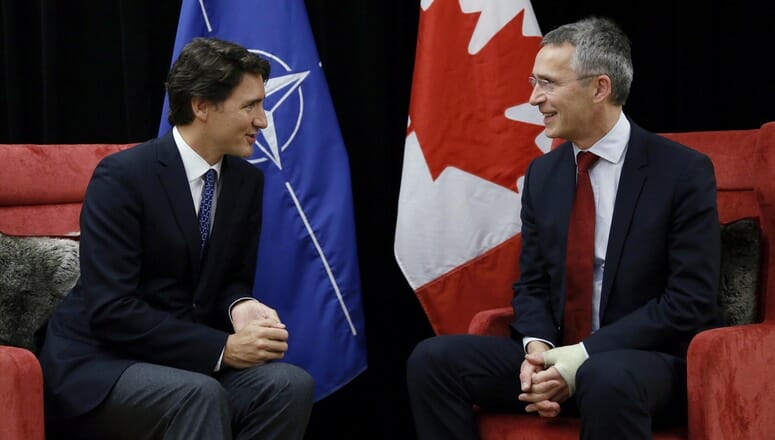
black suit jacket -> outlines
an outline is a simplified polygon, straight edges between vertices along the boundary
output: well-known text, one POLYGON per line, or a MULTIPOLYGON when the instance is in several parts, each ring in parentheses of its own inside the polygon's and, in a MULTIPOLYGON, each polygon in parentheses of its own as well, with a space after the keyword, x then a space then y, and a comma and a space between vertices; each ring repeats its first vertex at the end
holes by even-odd
POLYGON ((225 156, 222 163, 219 194, 213 227, 204 258, 200 257, 200 241, 196 214, 183 164, 172 136, 168 135, 106 157, 96 168, 87 189, 81 215, 80 279, 49 320, 46 336, 39 355, 44 374, 47 419, 54 421, 72 418, 85 413, 102 402, 122 372, 133 363, 142 361, 209 374, 213 372, 231 329, 227 308, 238 298, 251 296, 261 218, 263 175, 254 167, 240 158, 225 156))
MULTIPOLYGON (((717 324, 717 296, 720 268, 720 236, 714 171, 710 159, 701 153, 646 131, 633 123, 616 198, 603 275, 600 310, 600 329, 583 341, 589 354, 625 348, 659 351, 684 357, 690 340, 699 331, 717 324)), ((571 143, 567 143, 534 160, 527 170, 522 198, 522 252, 520 262, 520 278, 514 286, 515 319, 511 325, 517 337, 538 337, 561 346, 566 282, 564 265, 568 223, 575 190, 576 170, 571 143)))

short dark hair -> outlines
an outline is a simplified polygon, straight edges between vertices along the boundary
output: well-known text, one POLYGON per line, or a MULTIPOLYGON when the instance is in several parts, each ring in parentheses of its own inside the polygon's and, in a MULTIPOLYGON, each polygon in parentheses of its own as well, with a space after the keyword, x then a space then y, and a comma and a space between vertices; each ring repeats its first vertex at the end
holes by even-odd
POLYGON ((218 104, 224 102, 239 83, 245 73, 259 74, 265 82, 269 77, 270 67, 268 62, 257 55, 234 43, 214 38, 193 38, 183 49, 171 68, 166 82, 169 104, 168 120, 171 125, 186 125, 194 120, 194 114, 191 105, 191 99, 197 97, 218 104))

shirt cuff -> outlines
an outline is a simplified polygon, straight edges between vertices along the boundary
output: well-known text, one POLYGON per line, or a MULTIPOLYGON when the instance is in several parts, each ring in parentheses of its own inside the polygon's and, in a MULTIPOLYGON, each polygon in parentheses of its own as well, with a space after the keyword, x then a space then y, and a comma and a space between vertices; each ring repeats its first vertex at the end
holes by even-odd
MULTIPOLYGON (((241 302, 248 300, 252 300, 258 302, 255 298, 249 297, 243 297, 236 300, 230 304, 229 309, 229 313, 228 313, 230 321, 233 326, 233 322, 231 312, 234 306, 241 302)), ((225 346, 222 350, 217 363, 213 371, 215 372, 219 372, 222 366, 223 358, 225 350, 225 346)))
POLYGON ((589 359, 590 356, 589 355, 583 342, 580 342, 579 344, 581 347, 585 356, 585 359, 589 359))
POLYGON ((523 348, 526 354, 527 352, 527 346, 530 342, 535 341, 539 341, 543 342, 547 344, 552 348, 554 348, 554 344, 546 340, 540 338, 530 337, 523 337, 522 341, 523 343, 523 348))
POLYGON ((221 353, 217 363, 213 371, 215 372, 219 372, 222 366, 222 363, 225 350, 225 346, 221 353))

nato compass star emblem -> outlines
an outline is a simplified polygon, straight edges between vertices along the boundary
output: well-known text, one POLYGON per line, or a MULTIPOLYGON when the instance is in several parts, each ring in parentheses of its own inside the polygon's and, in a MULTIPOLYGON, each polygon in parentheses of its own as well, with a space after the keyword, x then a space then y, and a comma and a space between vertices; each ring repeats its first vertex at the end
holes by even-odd
POLYGON ((251 49, 250 51, 258 54, 269 60, 272 65, 272 71, 276 71, 278 66, 282 67, 286 74, 270 78, 266 83, 265 111, 267 119, 267 127, 261 131, 261 137, 256 139, 255 144, 257 150, 248 162, 255 164, 271 161, 278 169, 282 169, 282 154, 292 143, 299 130, 304 114, 304 98, 301 86, 309 75, 311 71, 294 72, 286 62, 276 55, 260 50, 251 49))

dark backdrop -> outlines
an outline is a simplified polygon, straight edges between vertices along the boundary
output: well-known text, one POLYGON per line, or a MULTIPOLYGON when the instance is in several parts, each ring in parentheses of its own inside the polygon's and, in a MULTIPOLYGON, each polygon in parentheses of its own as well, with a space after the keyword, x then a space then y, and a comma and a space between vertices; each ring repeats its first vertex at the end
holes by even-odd
MULTIPOLYGON (((414 437, 404 384, 404 361, 416 342, 432 333, 416 299, 396 267, 392 244, 419 11, 418 0, 305 0, 350 158, 369 353, 369 370, 353 382, 316 405, 307 435, 308 439, 410 439, 414 437)), ((162 106, 163 82, 169 66, 181 0, 0 0, 0 143, 135 143, 156 136, 162 106)), ((534 0, 534 7, 542 32, 590 14, 610 16, 620 23, 633 41, 635 80, 626 111, 639 125, 656 132, 755 128, 775 118, 772 101, 775 96, 775 79, 764 63, 772 62, 775 17, 761 1, 739 0, 716 7, 717 2, 621 0, 534 0)))

